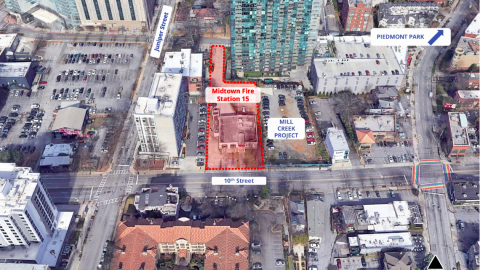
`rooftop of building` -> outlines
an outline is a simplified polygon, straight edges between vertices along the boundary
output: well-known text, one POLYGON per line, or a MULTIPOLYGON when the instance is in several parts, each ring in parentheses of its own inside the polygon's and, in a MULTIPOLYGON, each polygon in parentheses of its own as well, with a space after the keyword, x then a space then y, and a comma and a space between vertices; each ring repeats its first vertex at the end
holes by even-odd
POLYGON ((370 228, 376 231, 389 231, 408 230, 408 226, 410 222, 411 215, 407 201, 396 201, 391 204, 386 204, 364 205, 363 208, 365 212, 365 218, 370 228))
POLYGON ((381 76, 382 72, 386 70, 389 76, 392 71, 398 71, 400 75, 404 74, 404 70, 406 61, 406 49, 403 56, 397 55, 394 50, 403 50, 397 47, 377 46, 371 46, 363 42, 361 38, 356 41, 344 41, 340 38, 335 40, 336 57, 315 58, 314 62, 318 78, 346 78, 354 76, 381 76), (353 59, 349 56, 357 55, 353 59), (365 74, 368 69, 370 75, 365 74), (363 75, 358 75, 360 71, 363 75))
MULTIPOLYGON (((383 9, 388 8, 388 9, 394 7, 392 8, 398 7, 403 8, 407 7, 418 8, 427 7, 436 8, 438 11, 438 4, 432 1, 430 2, 416 2, 410 1, 408 2, 394 2, 380 3, 379 6, 379 10, 383 9)), ((419 11, 422 11, 422 9, 419 9, 419 11)))
POLYGON ((69 156, 55 156, 51 157, 45 157, 41 159, 40 160, 39 166, 49 166, 54 167, 63 166, 67 166, 71 164, 73 162, 73 158, 72 158, 69 156))
POLYGON ((9 62, 7 63, 0 63, 0 77, 25 77, 29 69, 31 68, 32 62, 9 62))
POLYGON ((364 144, 371 144, 375 143, 375 139, 372 131, 370 130, 365 130, 357 129, 356 132, 357 139, 359 143, 364 144))
POLYGON ((391 115, 363 115, 361 116, 354 116, 353 119, 355 129, 367 130, 371 130, 375 133, 376 132, 395 132, 395 116, 391 115))
POLYGON ((457 44, 457 48, 459 48, 463 49, 465 55, 466 54, 478 54, 479 50, 479 42, 477 38, 473 38, 462 36, 458 42, 457 44))
POLYGON ((203 57, 201 53, 196 54, 192 54, 191 49, 181 49, 181 52, 166 52, 165 54, 164 61, 162 67, 162 72, 167 73, 176 73, 181 74, 185 77, 202 77, 203 57))
POLYGON ((405 270, 416 269, 416 263, 412 253, 410 252, 386 252, 384 255, 384 262, 385 270, 405 270))
POLYGON ((5 48, 11 47, 13 44, 17 36, 17 34, 0 34, 0 51, 1 51, 5 48))
POLYGON ((462 200, 471 201, 469 200, 475 201, 479 201, 479 183, 477 182, 461 181, 455 181, 451 183, 455 199, 456 200, 462 200))
POLYGON ((42 157, 47 157, 66 156, 70 156, 74 153, 72 144, 55 144, 51 143, 46 145, 42 155, 42 157))
POLYGON ((163 206, 166 204, 178 204, 178 189, 170 186, 168 187, 164 185, 160 185, 153 188, 143 189, 141 193, 135 196, 134 204, 139 210, 143 210, 147 207, 158 207, 163 206))
POLYGON ((453 112, 449 112, 448 114, 451 138, 454 146, 468 146, 469 144, 468 134, 466 128, 468 128, 468 122, 465 114, 463 113, 453 112))
POLYGON ((412 238, 410 232, 398 232, 394 233, 386 233, 364 234, 358 234, 357 237, 350 237, 348 238, 350 245, 354 247, 358 246, 362 248, 392 248, 409 246, 413 245, 412 238))
POLYGON ((465 31, 465 34, 476 35, 480 35, 480 13, 478 14, 477 14, 473 21, 470 24, 465 31))
POLYGON ((344 133, 343 134, 343 130, 333 127, 327 129, 327 138, 330 142, 331 145, 334 151, 345 151, 349 150, 348 143, 344 133))
POLYGON ((11 211, 22 210, 31 199, 37 186, 40 175, 31 171, 31 168, 21 167, 15 167, 15 164, 4 163, 0 163, 0 216, 8 216, 11 211))
POLYGON ((83 108, 68 107, 63 109, 58 110, 53 124, 51 128, 53 131, 66 128, 76 130, 81 130, 85 121, 85 118, 87 114, 87 110, 83 108))
POLYGON ((135 108, 135 114, 155 114, 167 116, 173 116, 177 102, 178 97, 181 92, 182 78, 182 74, 166 73, 155 73, 155 74, 149 93, 148 97, 140 97, 135 108))
POLYGON ((30 264, 8 263, 0 263, 0 270, 50 270, 49 266, 48 265, 30 264))
POLYGON ((396 98, 399 96, 397 88, 394 86, 378 86, 374 91, 375 94, 378 99, 391 99, 396 98))
POLYGON ((216 109, 218 109, 220 114, 219 120, 220 132, 220 143, 237 143, 241 145, 246 142, 258 142, 257 133, 258 131, 257 126, 256 105, 252 103, 250 104, 240 104, 243 106, 239 106, 228 103, 218 103, 216 109))
POLYGON ((372 0, 348 0, 348 3, 350 7, 356 7, 360 4, 364 4, 367 7, 372 7, 372 0))
MULTIPOLYGON (((319 199, 316 199, 312 200, 307 200, 306 204, 307 210, 307 223, 310 224, 320 224, 323 218, 324 214, 324 202, 323 202, 319 199)), ((321 238, 323 235, 323 231, 321 227, 322 226, 308 226, 308 234, 310 238, 321 238)))
POLYGON ((460 98, 465 99, 480 99, 480 90, 458 90, 457 93, 460 98))
POLYGON ((116 269, 121 262, 123 269, 137 269, 144 262, 144 269, 154 269, 157 261, 156 247, 161 243, 175 243, 180 240, 184 240, 188 243, 206 244, 205 261, 205 265, 213 265, 214 262, 219 266, 224 266, 224 269, 233 269, 236 263, 240 263, 241 269, 248 268, 248 255, 250 232, 248 222, 235 222, 231 220, 219 220, 207 219, 205 222, 197 220, 190 220, 187 218, 182 218, 176 221, 172 221, 168 222, 160 220, 131 220, 120 222, 117 229, 115 244, 119 249, 114 252, 112 262, 112 269, 116 269), (214 249, 222 256, 214 255, 214 249), (236 247, 238 247, 238 254, 236 254, 236 247))

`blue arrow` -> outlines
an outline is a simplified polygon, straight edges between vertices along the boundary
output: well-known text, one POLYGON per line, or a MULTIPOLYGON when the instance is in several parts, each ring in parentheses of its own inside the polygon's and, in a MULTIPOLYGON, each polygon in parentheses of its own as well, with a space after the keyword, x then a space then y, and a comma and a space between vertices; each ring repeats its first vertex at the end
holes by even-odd
POLYGON ((443 36, 443 30, 438 30, 436 34, 428 41, 429 45, 431 45, 439 38, 441 37, 439 36, 443 36))

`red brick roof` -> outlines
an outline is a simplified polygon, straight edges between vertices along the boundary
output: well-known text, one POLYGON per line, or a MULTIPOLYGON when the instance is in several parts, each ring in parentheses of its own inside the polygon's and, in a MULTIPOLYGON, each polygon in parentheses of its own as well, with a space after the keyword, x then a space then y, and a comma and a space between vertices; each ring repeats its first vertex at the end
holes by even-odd
POLYGON ((357 138, 359 143, 371 144, 375 143, 375 139, 372 131, 370 130, 356 130, 356 132, 357 138))
MULTIPOLYGON (((122 263, 122 270, 138 270, 143 262, 145 265, 144 269, 155 269, 157 247, 158 243, 174 243, 179 239, 184 239, 191 243, 205 243, 206 249, 205 270, 212 270, 215 263, 218 270, 233 270, 238 263, 239 269, 248 269, 249 225, 243 222, 234 222, 230 220, 220 220, 215 222, 211 219, 204 222, 187 220, 189 221, 162 222, 152 225, 142 221, 133 223, 129 221, 120 222, 117 231, 115 244, 118 249, 114 253, 111 266, 112 270, 118 269, 119 264, 122 263), (125 245, 125 252, 122 254, 121 248, 125 245), (148 252, 143 252, 145 248, 148 252)), ((186 250, 178 252, 186 255, 186 250)))

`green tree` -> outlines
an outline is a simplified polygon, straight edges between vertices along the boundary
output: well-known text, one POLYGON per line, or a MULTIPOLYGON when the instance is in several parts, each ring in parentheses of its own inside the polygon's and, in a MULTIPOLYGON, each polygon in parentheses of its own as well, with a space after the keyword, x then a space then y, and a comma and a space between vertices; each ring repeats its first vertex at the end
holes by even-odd
POLYGON ((7 163, 14 163, 18 164, 22 159, 23 158, 23 154, 21 152, 13 150, 8 150, 6 151, 0 152, 0 162, 7 163))
POLYGON ((270 190, 268 186, 264 186, 260 191, 260 197, 263 199, 269 198, 270 196, 270 190))
POLYGON ((305 233, 301 233, 303 234, 297 234, 293 235, 293 241, 295 245, 299 244, 304 245, 308 245, 308 243, 309 239, 307 234, 305 233))

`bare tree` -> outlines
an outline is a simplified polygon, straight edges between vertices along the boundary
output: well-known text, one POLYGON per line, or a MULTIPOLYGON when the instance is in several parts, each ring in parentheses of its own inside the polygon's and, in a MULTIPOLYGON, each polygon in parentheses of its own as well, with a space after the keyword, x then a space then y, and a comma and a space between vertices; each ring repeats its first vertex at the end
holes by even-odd
POLYGON ((362 112, 366 109, 366 105, 362 101, 362 100, 349 90, 345 90, 337 93, 334 95, 333 99, 336 105, 335 108, 335 112, 339 114, 349 120, 353 115, 358 114, 362 112))

